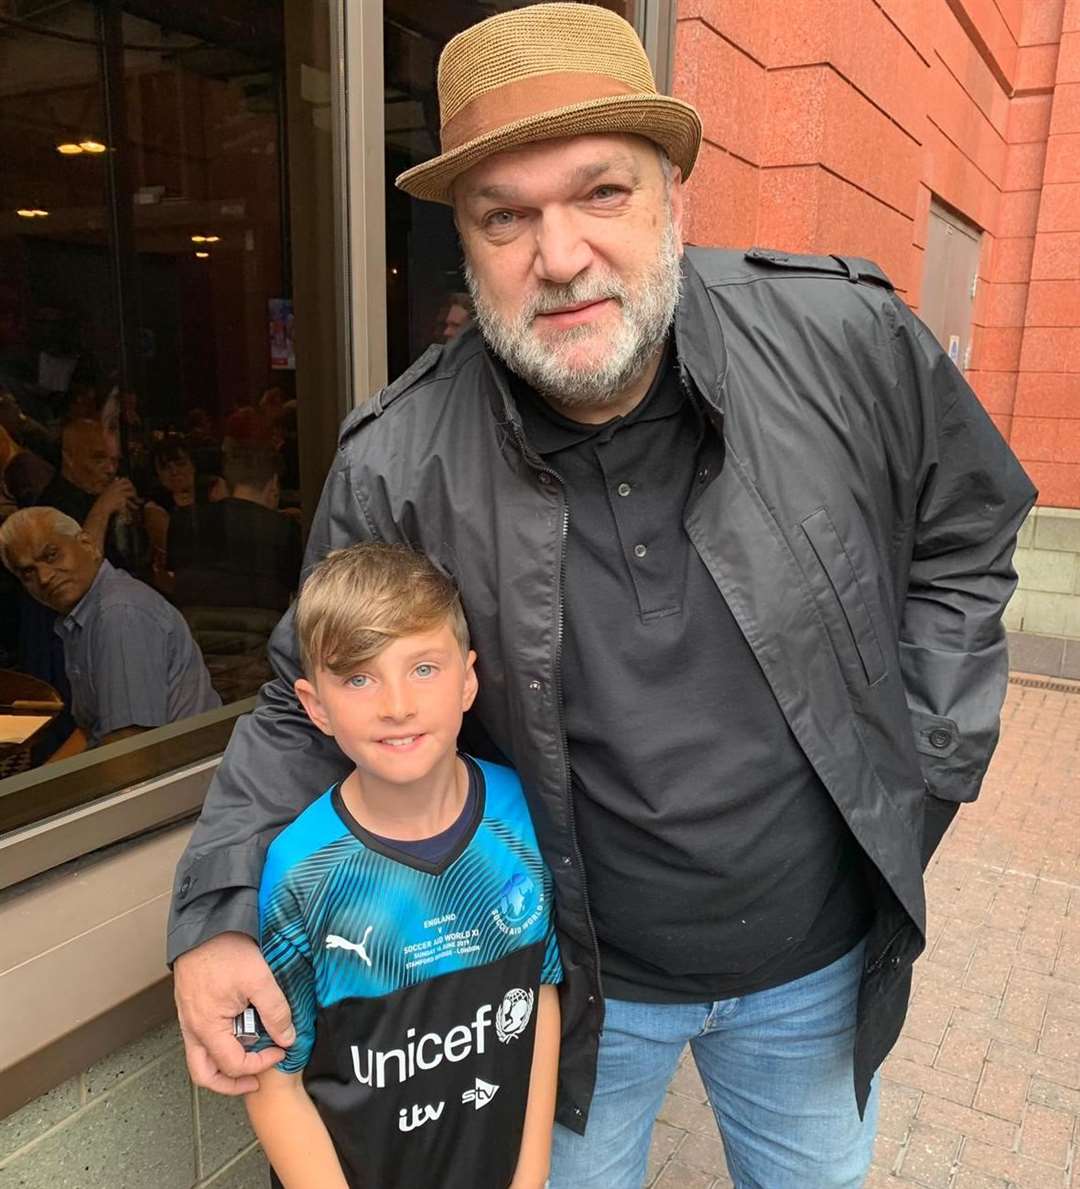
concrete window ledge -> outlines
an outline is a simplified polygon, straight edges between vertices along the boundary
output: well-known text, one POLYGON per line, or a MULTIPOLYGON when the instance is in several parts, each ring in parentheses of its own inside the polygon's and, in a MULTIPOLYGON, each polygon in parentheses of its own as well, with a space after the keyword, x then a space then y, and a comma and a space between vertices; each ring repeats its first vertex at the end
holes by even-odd
POLYGON ((173 870, 193 827, 189 824, 171 826, 71 863, 0 893, 0 1017, 6 1024, 0 1031, 0 1119, 173 1016, 171 976, 164 962, 164 939, 173 870))
POLYGON ((164 935, 174 867, 191 831, 191 823, 171 825, 72 862, 0 893, 0 1018, 6 1025, 0 1032, 0 1189, 43 1189, 47 1186, 98 1189, 263 1189, 269 1181, 266 1161, 249 1128, 242 1100, 196 1090, 190 1085, 172 1003, 171 977, 164 963, 164 935))

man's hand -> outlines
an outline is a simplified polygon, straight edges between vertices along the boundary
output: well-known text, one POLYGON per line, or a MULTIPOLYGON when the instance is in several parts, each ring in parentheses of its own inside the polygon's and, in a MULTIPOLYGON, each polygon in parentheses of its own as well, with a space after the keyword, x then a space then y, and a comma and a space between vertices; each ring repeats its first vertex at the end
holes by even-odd
POLYGON ((194 1084, 227 1095, 247 1094, 258 1089, 257 1076, 280 1061, 295 1039, 289 1007, 259 949, 250 937, 238 932, 226 932, 181 955, 174 963, 175 996, 189 1073, 194 1084), (250 1003, 255 1006, 271 1039, 279 1046, 254 1053, 246 1051, 233 1034, 233 1019, 250 1003))
POLYGON ((97 498, 92 509, 107 519, 114 513, 120 513, 129 508, 133 510, 138 500, 138 494, 132 482, 124 478, 118 478, 113 480, 97 498))
POLYGON ((85 531, 99 550, 104 551, 105 539, 110 519, 114 513, 122 513, 137 506, 138 494, 130 480, 118 478, 113 480, 97 498, 89 511, 83 525, 85 531))

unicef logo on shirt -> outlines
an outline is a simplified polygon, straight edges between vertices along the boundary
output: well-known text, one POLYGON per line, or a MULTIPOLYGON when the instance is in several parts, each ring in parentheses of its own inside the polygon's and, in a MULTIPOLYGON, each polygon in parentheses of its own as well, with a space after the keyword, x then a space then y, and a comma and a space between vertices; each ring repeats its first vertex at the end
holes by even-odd
POLYGON ((505 934, 514 935, 519 934, 536 922, 542 913, 544 904, 543 892, 534 879, 524 872, 517 871, 502 886, 496 906, 491 913, 497 927, 505 934))

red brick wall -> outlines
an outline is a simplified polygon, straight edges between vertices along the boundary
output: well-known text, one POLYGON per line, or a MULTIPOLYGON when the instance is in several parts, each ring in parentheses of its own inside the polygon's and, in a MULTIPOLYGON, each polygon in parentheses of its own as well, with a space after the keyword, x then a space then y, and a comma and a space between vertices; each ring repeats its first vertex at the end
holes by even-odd
POLYGON ((918 310, 930 199, 935 195, 984 231, 969 380, 1041 489, 1041 504, 1080 508, 1080 0, 679 0, 674 93, 697 105, 704 119, 705 145, 689 187, 688 240, 739 246, 755 243, 796 251, 827 251, 872 257, 884 267, 905 299, 918 310))

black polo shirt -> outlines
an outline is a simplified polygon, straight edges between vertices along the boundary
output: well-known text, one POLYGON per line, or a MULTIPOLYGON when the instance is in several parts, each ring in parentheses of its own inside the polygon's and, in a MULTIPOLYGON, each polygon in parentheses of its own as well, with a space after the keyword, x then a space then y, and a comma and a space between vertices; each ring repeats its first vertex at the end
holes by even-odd
POLYGON ((598 938, 605 993, 614 998, 644 1001, 695 1001, 727 998, 787 982, 835 961, 864 935, 870 916, 859 847, 798 745, 747 642, 684 529, 684 511, 720 461, 719 442, 680 382, 670 348, 647 396, 630 414, 595 427, 563 418, 515 377, 510 381, 529 444, 562 479, 569 511, 561 673, 577 830, 585 865, 588 899, 598 938))

